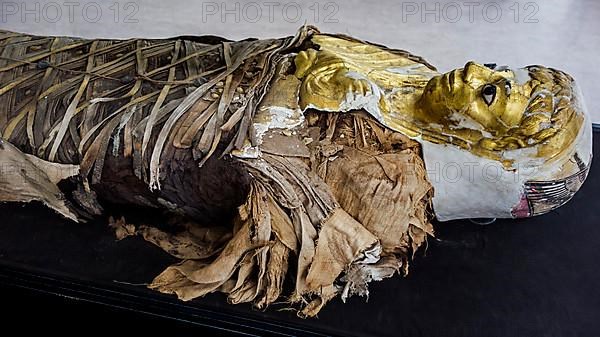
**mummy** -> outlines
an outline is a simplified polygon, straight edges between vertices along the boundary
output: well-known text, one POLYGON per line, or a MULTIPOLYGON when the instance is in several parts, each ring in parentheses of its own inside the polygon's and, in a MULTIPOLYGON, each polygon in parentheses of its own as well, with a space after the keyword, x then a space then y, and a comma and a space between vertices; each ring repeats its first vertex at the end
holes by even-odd
POLYGON ((574 79, 562 71, 540 66, 513 69, 493 64, 469 63, 443 75, 422 58, 405 51, 393 49, 341 35, 320 33, 316 28, 306 26, 287 38, 233 41, 212 36, 184 37, 155 40, 93 40, 63 37, 40 37, 0 30, 0 202, 41 202, 71 221, 82 222, 105 215, 104 202, 162 210, 174 220, 159 228, 119 219, 110 222, 119 238, 137 234, 181 260, 156 276, 149 287, 187 301, 215 291, 226 293, 231 303, 251 302, 260 309, 282 299, 298 309, 299 316, 314 316, 333 297, 368 296, 368 282, 407 273, 409 260, 434 232, 432 218, 442 221, 469 218, 513 218, 540 215, 565 204, 584 183, 591 161, 591 125, 574 79), (283 282, 292 279, 293 289, 284 292, 283 282))

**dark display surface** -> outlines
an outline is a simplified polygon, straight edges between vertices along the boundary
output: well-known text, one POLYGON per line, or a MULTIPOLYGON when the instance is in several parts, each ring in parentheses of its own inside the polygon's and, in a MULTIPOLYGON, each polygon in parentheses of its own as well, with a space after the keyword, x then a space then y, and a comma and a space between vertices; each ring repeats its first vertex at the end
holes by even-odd
MULTIPOLYGON (((137 236, 117 242, 105 219, 85 224, 67 222, 42 206, 6 204, 0 206, 0 291, 6 304, 26 304, 41 311, 51 307, 54 314, 78 312, 82 317, 89 313, 90 322, 110 316, 118 317, 133 324, 151 326, 155 324, 181 329, 211 329, 225 333, 236 332, 261 335, 271 333, 294 335, 316 333, 325 335, 458 336, 600 336, 600 272, 598 266, 600 258, 600 133, 594 130, 594 160, 587 182, 568 204, 549 214, 525 220, 499 220, 489 226, 480 226, 465 220, 435 224, 438 240, 430 238, 428 249, 417 253, 406 278, 399 277, 371 283, 369 299, 352 297, 345 305, 338 298, 324 308, 316 319, 298 319, 293 311, 282 311, 283 305, 272 306, 265 311, 253 310, 250 305, 229 305, 222 294, 211 294, 202 299, 186 302, 146 289, 143 285, 176 260, 137 236)), ((10 315, 19 316, 18 309, 10 315)))

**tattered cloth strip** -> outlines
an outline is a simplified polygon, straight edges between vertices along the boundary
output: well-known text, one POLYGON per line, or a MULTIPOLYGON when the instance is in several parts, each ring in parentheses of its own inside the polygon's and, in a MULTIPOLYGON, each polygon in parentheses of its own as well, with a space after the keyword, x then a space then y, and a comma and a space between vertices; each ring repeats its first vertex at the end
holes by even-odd
POLYGON ((314 316, 334 296, 368 295, 367 283, 407 271, 407 261, 433 230, 426 214, 431 191, 416 142, 381 126, 361 110, 343 114, 308 111, 294 130, 267 130, 262 140, 256 137, 255 118, 262 102, 297 93, 290 57, 310 44, 310 36, 318 32, 314 28, 304 27, 292 38, 232 42, 214 37, 177 38, 164 40, 88 40, 58 37, 39 37, 0 31, 0 133, 0 164, 10 169, 0 177, 0 201, 26 202, 37 199, 67 217, 76 220, 102 213, 95 196, 115 202, 167 209, 174 217, 170 231, 126 222, 123 218, 111 221, 120 239, 138 234, 183 261, 168 268, 153 281, 150 287, 189 300, 214 291, 226 292, 231 303, 251 302, 263 309, 283 296, 299 307, 301 316, 314 316), (77 186, 69 194, 58 189, 57 182, 68 178, 77 186), (283 294, 283 283, 287 276, 294 278, 293 293, 283 294), (256 156, 224 156, 250 148, 258 148, 256 156), (274 87, 282 79, 286 87, 274 87))

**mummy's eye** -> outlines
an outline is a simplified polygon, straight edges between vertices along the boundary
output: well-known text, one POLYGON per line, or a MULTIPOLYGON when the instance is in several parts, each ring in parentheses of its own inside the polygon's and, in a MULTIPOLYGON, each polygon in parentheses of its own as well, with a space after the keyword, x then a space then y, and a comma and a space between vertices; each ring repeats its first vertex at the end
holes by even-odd
POLYGON ((506 96, 510 96, 512 90, 512 86, 510 81, 507 81, 505 84, 506 96))
POLYGON ((496 86, 488 84, 483 87, 482 92, 482 97, 486 104, 489 106, 492 104, 496 96, 496 90, 497 92, 496 86))

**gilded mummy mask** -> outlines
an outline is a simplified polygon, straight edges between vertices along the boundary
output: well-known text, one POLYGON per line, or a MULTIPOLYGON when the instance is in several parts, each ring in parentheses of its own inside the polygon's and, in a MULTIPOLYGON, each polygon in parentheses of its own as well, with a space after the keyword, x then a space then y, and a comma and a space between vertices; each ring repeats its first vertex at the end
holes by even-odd
MULTIPOLYGON (((288 126, 297 124, 302 111, 308 110, 348 112, 363 109, 388 128, 406 135, 420 143, 429 179, 434 187, 433 208, 438 219, 527 217, 545 213, 566 203, 582 185, 591 163, 591 125, 579 90, 572 77, 561 71, 541 66, 531 66, 519 69, 469 62, 462 68, 442 74, 422 59, 402 51, 395 51, 346 37, 319 34, 312 37, 312 47, 299 52, 295 57, 295 76, 301 80, 297 87, 298 107, 285 119, 288 126)), ((258 120, 256 130, 263 124, 258 120)))

